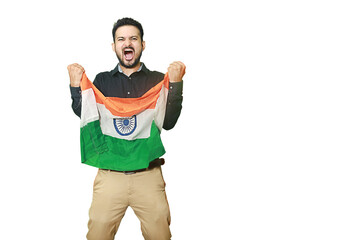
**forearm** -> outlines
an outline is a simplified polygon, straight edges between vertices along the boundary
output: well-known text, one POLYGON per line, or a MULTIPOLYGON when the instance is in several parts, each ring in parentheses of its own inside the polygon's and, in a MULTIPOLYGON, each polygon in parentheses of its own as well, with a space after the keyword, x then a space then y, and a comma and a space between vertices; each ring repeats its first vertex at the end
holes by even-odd
POLYGON ((183 98, 182 93, 183 85, 183 81, 175 83, 170 83, 169 90, 169 91, 166 108, 165 117, 163 127, 165 130, 169 130, 173 128, 175 125, 180 115, 182 108, 182 104, 183 98))
POLYGON ((72 87, 70 86, 71 95, 72 101, 72 108, 75 114, 79 117, 81 117, 81 91, 80 87, 72 87))

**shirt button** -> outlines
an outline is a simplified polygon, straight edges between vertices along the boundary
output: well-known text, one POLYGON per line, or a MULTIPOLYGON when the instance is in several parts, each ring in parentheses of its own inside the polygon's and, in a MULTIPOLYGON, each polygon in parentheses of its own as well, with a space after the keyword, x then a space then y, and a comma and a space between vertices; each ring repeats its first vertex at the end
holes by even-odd
POLYGON ((130 93, 131 92, 127 92, 128 96, 130 93))

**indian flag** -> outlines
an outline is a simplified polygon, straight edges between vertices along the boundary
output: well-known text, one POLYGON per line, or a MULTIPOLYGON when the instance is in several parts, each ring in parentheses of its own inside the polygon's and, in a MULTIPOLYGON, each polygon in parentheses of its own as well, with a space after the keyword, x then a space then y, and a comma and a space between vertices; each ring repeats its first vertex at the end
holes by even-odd
POLYGON ((160 136, 165 114, 169 83, 168 73, 165 75, 164 79, 139 98, 127 98, 105 97, 92 83, 84 73, 81 82, 82 100, 81 119, 80 123, 81 127, 81 159, 82 163, 99 168, 123 171, 128 171, 140 169, 148 167, 149 162, 163 155, 165 152, 160 136))

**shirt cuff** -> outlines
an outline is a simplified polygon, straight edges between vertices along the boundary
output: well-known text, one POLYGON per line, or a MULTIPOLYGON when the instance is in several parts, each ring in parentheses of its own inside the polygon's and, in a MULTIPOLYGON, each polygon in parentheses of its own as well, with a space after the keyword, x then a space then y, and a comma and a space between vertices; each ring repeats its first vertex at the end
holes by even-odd
POLYGON ((169 87, 169 93, 171 94, 182 95, 183 87, 183 81, 179 82, 170 82, 169 87))
POLYGON ((81 88, 79 87, 71 87, 70 85, 70 90, 72 98, 73 97, 80 97, 81 95, 81 88))

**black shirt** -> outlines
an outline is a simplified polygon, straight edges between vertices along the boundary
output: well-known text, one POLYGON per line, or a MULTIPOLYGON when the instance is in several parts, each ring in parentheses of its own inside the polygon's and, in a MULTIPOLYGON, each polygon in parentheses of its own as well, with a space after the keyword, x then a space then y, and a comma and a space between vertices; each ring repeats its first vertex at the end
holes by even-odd
MULTIPOLYGON (((141 69, 142 70, 135 72, 128 76, 123 73, 119 72, 118 64, 112 71, 99 73, 95 78, 94 85, 103 93, 105 97, 134 98, 139 98, 158 83, 163 80, 165 74, 155 71, 149 71, 143 63, 141 69)), ((183 82, 171 83, 170 81, 167 101, 165 117, 163 127, 164 129, 168 130, 174 127, 180 115, 182 107, 182 101, 183 99, 182 94, 183 82)), ((80 87, 70 87, 72 100, 72 107, 75 114, 80 117, 81 115, 81 91, 80 87)))

